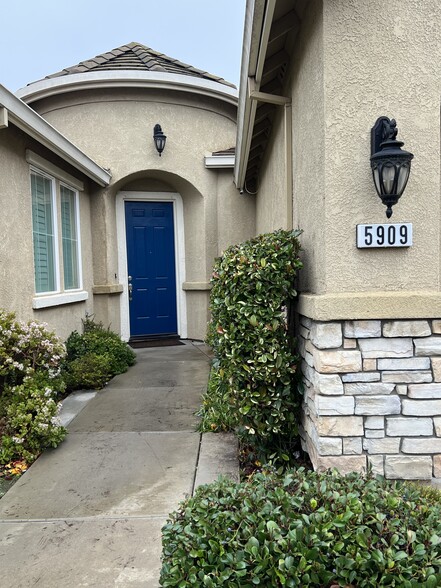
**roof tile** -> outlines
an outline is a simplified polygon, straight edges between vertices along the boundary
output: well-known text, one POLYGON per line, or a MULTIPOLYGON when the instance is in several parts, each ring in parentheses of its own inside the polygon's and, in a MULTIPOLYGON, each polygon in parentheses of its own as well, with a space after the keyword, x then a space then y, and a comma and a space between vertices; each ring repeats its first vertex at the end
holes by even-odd
POLYGON ((201 78, 217 82, 228 86, 235 87, 234 85, 219 77, 167 56, 141 44, 136 42, 132 42, 97 56, 81 62, 76 65, 68 67, 58 72, 46 76, 47 79, 78 73, 98 71, 125 70, 152 71, 161 71, 169 73, 174 73, 201 78))

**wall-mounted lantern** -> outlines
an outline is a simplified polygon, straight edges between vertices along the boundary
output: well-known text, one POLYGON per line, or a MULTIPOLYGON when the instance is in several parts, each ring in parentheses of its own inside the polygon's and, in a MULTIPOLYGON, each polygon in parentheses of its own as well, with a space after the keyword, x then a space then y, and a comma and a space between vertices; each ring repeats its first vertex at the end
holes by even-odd
POLYGON ((392 215, 392 206, 396 204, 403 193, 407 183, 410 174, 411 162, 414 156, 413 154, 401 149, 404 143, 396 139, 398 130, 396 126, 396 121, 387 117, 379 117, 371 131, 371 166, 376 190, 384 205, 387 206, 386 215, 389 219, 392 215))
POLYGON ((166 136, 162 131, 161 125, 157 124, 154 127, 153 137, 156 149, 160 157, 165 147, 166 140, 166 136))

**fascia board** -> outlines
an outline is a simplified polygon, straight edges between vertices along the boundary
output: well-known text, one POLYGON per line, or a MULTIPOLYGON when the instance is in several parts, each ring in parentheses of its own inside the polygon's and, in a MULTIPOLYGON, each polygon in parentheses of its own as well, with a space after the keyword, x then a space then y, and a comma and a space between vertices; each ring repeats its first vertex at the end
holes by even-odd
POLYGON ((147 72, 127 70, 111 71, 87 72, 46 79, 31 84, 17 91, 16 95, 28 104, 37 100, 51 96, 74 91, 101 88, 158 88, 168 90, 178 90, 211 97, 237 106, 237 89, 220 83, 191 76, 161 72, 147 72))
POLYGON ((8 127, 8 112, 6 108, 4 107, 0 107, 0 129, 8 127))
POLYGON ((241 73, 239 96, 238 119, 236 145, 235 181, 236 187, 241 191, 244 187, 246 168, 248 161, 252 130, 257 106, 249 97, 249 88, 248 80, 255 77, 257 71, 261 46, 261 38, 265 15, 266 0, 248 0, 247 2, 245 18, 241 73))
POLYGON ((7 108, 9 121, 33 138, 52 152, 94 181, 102 187, 108 186, 111 179, 111 174, 102 168, 91 159, 26 104, 5 88, 4 86, 0 85, 0 106, 7 108))

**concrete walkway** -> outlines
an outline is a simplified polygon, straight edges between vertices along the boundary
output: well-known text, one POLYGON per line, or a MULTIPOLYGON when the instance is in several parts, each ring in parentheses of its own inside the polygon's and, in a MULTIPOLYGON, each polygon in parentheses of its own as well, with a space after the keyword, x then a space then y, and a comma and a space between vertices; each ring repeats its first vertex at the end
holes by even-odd
POLYGON ((125 587, 159 588, 161 529, 171 511, 175 510, 180 500, 193 493, 195 486, 215 479, 221 473, 237 478, 236 442, 232 436, 195 434, 196 419, 194 415, 207 382, 210 360, 205 345, 188 342, 181 346, 137 350, 137 364, 126 373, 117 377, 103 390, 97 393, 76 393, 64 403, 63 418, 70 421, 67 439, 56 449, 45 452, 0 501, 0 585, 5 588, 74 588, 90 586, 96 588, 125 587))

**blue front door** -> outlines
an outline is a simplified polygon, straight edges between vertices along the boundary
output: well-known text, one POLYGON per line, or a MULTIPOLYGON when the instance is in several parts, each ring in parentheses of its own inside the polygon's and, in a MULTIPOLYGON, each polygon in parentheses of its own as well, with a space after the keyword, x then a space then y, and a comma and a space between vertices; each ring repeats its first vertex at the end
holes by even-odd
POLYGON ((157 335, 177 334, 176 282, 173 207, 172 202, 156 202, 127 201, 125 205, 129 290, 130 338, 157 335))

